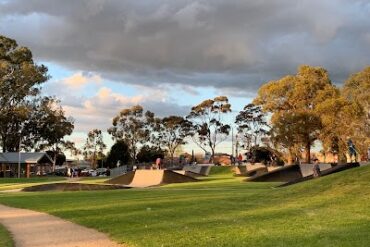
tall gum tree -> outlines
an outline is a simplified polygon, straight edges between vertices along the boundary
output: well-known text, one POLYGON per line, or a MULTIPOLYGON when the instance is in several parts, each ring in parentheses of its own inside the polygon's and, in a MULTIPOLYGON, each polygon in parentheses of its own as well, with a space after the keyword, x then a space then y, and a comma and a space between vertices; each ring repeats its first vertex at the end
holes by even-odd
POLYGON ((364 114, 362 123, 359 125, 353 124, 352 128, 356 130, 357 135, 358 143, 362 145, 363 153, 367 151, 366 149, 370 147, 370 66, 366 66, 362 71, 352 74, 345 82, 342 91, 344 97, 351 102, 359 105, 363 108, 364 114))
POLYGON ((153 134, 155 139, 159 141, 160 145, 166 148, 170 157, 172 165, 174 159, 174 155, 177 149, 181 145, 186 144, 186 138, 189 134, 191 127, 191 123, 187 120, 180 116, 169 116, 162 119, 157 119, 157 126, 158 127, 154 128, 156 133, 153 134))
POLYGON ((229 134, 230 130, 230 125, 223 123, 223 116, 232 111, 227 96, 219 96, 212 99, 208 99, 193 107, 192 108, 190 114, 186 117, 192 124, 191 136, 194 142, 202 149, 206 152, 209 150, 211 151, 211 161, 214 162, 215 149, 217 145, 225 140, 229 134))
POLYGON ((10 151, 19 151, 22 142, 24 150, 37 149, 40 143, 51 145, 60 140, 63 136, 71 133, 73 129, 73 120, 66 118, 57 100, 49 97, 43 97, 40 95, 41 89, 41 85, 49 79, 47 67, 35 63, 32 57, 32 53, 28 48, 19 46, 15 40, 0 35, 0 142, 3 152, 10 151), (54 111, 46 109, 52 104, 52 105, 59 109, 54 111))
POLYGON ((83 148, 84 150, 84 154, 85 158, 90 158, 92 161, 92 167, 96 168, 97 167, 97 163, 96 162, 98 157, 103 157, 104 153, 103 152, 106 147, 105 142, 104 144, 103 138, 102 131, 98 129, 94 129, 90 131, 89 131, 85 144, 83 148))
POLYGON ((314 141, 318 139, 320 131, 322 127, 320 118, 315 108, 322 102, 323 97, 317 97, 327 91, 331 91, 333 86, 330 80, 328 72, 323 68, 304 65, 299 67, 296 75, 289 75, 275 81, 271 81, 262 86, 258 91, 258 95, 254 101, 254 103, 262 106, 264 111, 272 113, 271 121, 275 136, 281 136, 276 140, 282 139, 295 141, 294 145, 299 146, 305 149, 306 162, 310 163, 310 157, 311 147, 314 141), (290 123, 285 128, 273 128, 280 123, 290 123), (285 130, 279 133, 283 129, 285 130))
POLYGON ((154 120, 154 115, 152 112, 148 111, 144 113, 143 107, 139 105, 136 105, 129 108, 124 109, 119 112, 118 115, 113 118, 112 125, 113 126, 108 129, 108 133, 112 136, 113 140, 123 140, 128 144, 132 163, 133 162, 136 162, 136 158, 140 145, 142 145, 149 141, 150 137, 150 131, 152 124, 154 120))

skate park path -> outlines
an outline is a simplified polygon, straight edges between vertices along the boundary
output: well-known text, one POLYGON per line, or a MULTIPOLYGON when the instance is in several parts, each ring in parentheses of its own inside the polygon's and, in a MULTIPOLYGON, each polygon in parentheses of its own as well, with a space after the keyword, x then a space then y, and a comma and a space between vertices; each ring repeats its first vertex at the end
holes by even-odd
POLYGON ((0 204, 0 223, 4 225, 12 235, 15 243, 16 247, 93 247, 124 247, 124 245, 120 245, 110 240, 106 235, 95 230, 84 227, 48 214, 24 209, 13 208, 0 204))

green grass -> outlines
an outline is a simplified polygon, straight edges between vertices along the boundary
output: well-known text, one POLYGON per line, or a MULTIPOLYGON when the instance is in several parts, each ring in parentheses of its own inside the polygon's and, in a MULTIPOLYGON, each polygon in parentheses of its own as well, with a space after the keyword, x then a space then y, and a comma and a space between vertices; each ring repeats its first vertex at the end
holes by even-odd
POLYGON ((63 177, 34 177, 32 178, 0 178, 0 191, 10 190, 19 189, 30 186, 47 183, 54 182, 62 181, 66 179, 63 177))
POLYGON ((98 230, 107 233, 118 242, 124 242, 132 246, 333 246, 367 246, 370 241, 370 166, 354 169, 287 187, 274 189, 273 183, 251 183, 241 182, 241 178, 234 178, 226 171, 222 174, 213 175, 197 183, 175 184, 157 188, 108 191, 21 193, 0 193, 0 203, 17 207, 28 208, 49 213, 98 230))
POLYGON ((0 224, 0 246, 3 247, 12 247, 14 246, 13 241, 8 231, 0 224))

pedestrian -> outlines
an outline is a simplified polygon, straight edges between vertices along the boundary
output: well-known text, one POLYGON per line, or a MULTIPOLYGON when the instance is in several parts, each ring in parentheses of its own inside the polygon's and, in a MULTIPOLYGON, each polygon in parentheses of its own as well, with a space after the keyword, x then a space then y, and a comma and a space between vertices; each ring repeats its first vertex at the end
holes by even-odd
POLYGON ((161 159, 159 156, 156 160, 156 165, 158 170, 159 169, 160 171, 161 167, 161 159))
POLYGON ((316 158, 312 161, 314 161, 313 172, 313 177, 316 178, 321 176, 321 173, 319 164, 319 160, 316 158))

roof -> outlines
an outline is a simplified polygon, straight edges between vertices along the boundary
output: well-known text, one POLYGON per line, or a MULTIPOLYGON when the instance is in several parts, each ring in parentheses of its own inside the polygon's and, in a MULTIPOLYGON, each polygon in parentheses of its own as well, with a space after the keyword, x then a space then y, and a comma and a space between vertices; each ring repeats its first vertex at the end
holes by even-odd
POLYGON ((28 163, 28 164, 47 163, 53 163, 53 161, 47 153, 41 152, 29 152, 25 153, 11 152, 8 152, 4 153, 0 153, 0 163, 14 164, 19 162, 23 164, 28 163))

